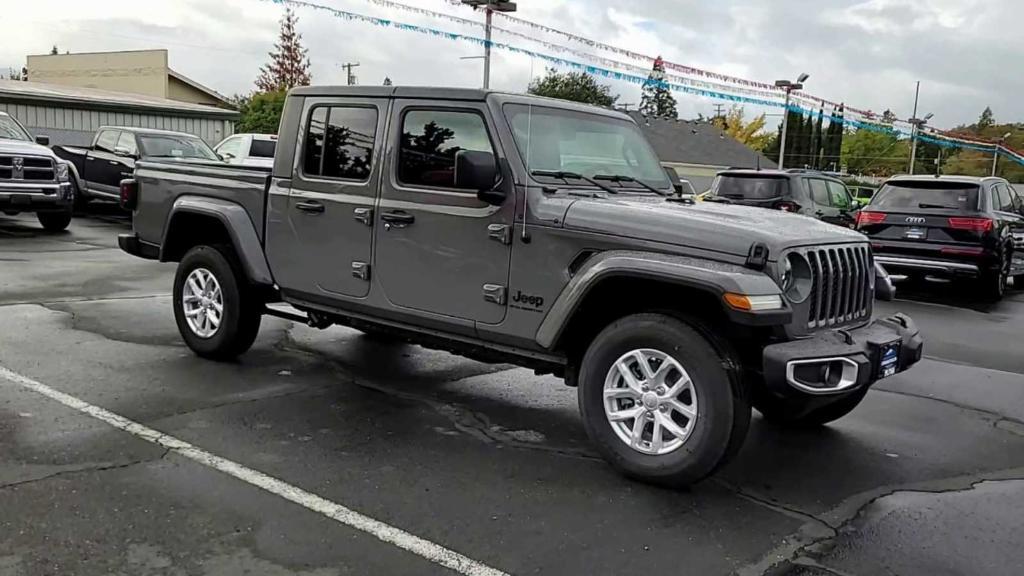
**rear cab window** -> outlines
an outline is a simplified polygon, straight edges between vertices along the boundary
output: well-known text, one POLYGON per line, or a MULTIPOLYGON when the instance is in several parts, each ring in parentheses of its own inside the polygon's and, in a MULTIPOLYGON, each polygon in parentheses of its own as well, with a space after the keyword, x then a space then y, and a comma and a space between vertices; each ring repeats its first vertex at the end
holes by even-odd
POLYGON ((270 140, 256 139, 254 138, 251 143, 248 156, 255 158, 268 158, 272 159, 274 156, 277 142, 274 140, 270 140))
POLYGON ((918 210, 927 209, 952 210, 962 212, 975 212, 979 210, 980 186, 966 182, 938 181, 899 181, 886 183, 873 198, 871 207, 885 210, 918 210))
POLYGON ((750 174, 731 174, 725 173, 717 176, 712 186, 712 195, 729 199, 762 201, 775 200, 786 196, 789 191, 789 179, 784 176, 773 176, 750 174))

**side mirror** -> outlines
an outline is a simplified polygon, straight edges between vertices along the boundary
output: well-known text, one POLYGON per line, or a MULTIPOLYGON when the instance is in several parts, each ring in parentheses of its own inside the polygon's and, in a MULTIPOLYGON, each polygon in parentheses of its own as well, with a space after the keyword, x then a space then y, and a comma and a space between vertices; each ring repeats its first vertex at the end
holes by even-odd
POLYGON ((45 135, 37 135, 35 138, 35 142, 40 145, 45 146, 49 146, 50 142, 50 138, 45 135))
POLYGON ((465 150, 461 150, 456 153, 455 162, 454 184, 456 188, 471 190, 476 190, 479 199, 491 205, 500 205, 505 201, 507 194, 502 190, 498 190, 494 187, 498 177, 498 167, 497 162, 493 154, 489 152, 465 150))
POLYGON ((234 154, 227 152, 219 153, 218 151, 218 155, 223 161, 227 162, 234 158, 234 154))
POLYGON ((664 169, 667 176, 674 190, 678 195, 682 195, 685 191, 682 185, 682 181, 679 176, 677 172, 674 168, 670 167, 665 167, 664 169))
POLYGON ((135 156, 127 148, 121 147, 115 147, 114 154, 117 156, 130 158, 135 156))

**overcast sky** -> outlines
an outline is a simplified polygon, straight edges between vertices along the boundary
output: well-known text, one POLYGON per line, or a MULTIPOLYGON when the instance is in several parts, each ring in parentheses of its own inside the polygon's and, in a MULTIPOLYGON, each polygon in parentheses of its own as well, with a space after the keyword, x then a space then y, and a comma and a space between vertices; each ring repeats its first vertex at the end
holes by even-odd
MULTIPOLYGON (((1024 121, 1024 33, 1024 2, 1018 0, 533 0, 519 0, 519 17, 646 54, 660 54, 670 61, 765 82, 808 72, 807 92, 864 109, 893 109, 901 119, 911 115, 915 80, 922 80, 920 114, 934 112, 933 125, 944 128, 974 121, 986 105, 993 107, 997 121, 1024 121)), ((48 52, 55 43, 62 52, 168 48, 173 69, 225 94, 248 93, 277 35, 282 7, 266 0, 18 0, 17 15, 1 14, 0 67, 23 67, 26 54, 48 52)), ((482 61, 459 59, 482 53, 478 46, 333 17, 299 8, 299 30, 310 53, 314 83, 344 83, 341 63, 360 62, 356 73, 361 84, 380 84, 387 75, 397 84, 479 86, 482 61)), ((545 62, 496 50, 493 66, 492 87, 522 92, 532 77, 543 74, 545 62)), ((477 36, 479 29, 381 7, 368 0, 309 0, 345 10, 477 36)), ((712 114, 716 101, 677 93, 681 117, 712 114)), ((482 20, 470 9, 450 6, 443 0, 403 0, 407 4, 482 20)), ((639 102, 639 88, 623 82, 611 82, 613 92, 621 94, 621 102, 639 102)), ((544 53, 545 47, 496 34, 495 39, 544 53)), ((523 29, 548 41, 565 44, 566 39, 523 29)))

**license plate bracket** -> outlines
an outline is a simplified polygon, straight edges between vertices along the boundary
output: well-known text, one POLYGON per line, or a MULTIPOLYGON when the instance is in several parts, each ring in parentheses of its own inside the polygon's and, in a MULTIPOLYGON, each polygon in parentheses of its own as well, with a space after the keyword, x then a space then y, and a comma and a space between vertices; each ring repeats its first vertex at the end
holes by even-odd
POLYGON ((904 238, 908 240, 923 240, 927 239, 927 229, 918 227, 911 227, 906 229, 904 233, 904 238))

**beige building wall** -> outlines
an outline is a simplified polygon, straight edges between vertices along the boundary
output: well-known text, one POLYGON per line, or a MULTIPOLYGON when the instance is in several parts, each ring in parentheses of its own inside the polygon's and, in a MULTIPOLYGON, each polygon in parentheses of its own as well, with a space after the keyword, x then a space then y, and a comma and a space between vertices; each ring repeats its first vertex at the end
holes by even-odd
POLYGON ((214 106, 220 106, 224 103, 219 99, 214 97, 208 93, 176 78, 172 76, 168 78, 168 91, 166 97, 169 99, 184 102, 214 106))
POLYGON ((168 54, 166 50, 135 51, 46 55, 28 55, 27 60, 29 79, 33 81, 139 94, 163 98, 175 98, 169 95, 169 79, 168 54))

